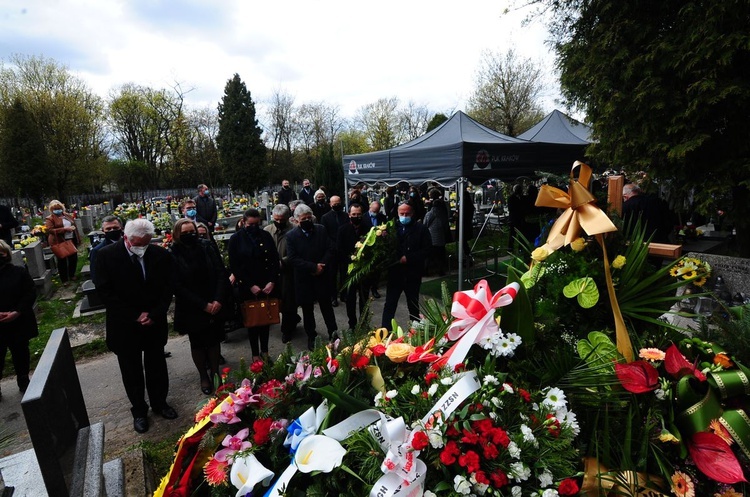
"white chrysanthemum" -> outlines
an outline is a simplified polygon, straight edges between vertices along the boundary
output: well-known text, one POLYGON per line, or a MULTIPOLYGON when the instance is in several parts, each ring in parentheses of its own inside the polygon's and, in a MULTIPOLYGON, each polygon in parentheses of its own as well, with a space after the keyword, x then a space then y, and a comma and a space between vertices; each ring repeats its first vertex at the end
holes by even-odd
POLYGON ((492 335, 488 335, 483 337, 477 342, 483 349, 487 350, 491 350, 494 348, 495 344, 492 335))
POLYGON ((521 497, 522 495, 522 490, 520 486, 514 486, 513 488, 512 486, 511 493, 512 497, 521 497))
POLYGON ((428 394, 430 397, 434 396, 438 389, 438 385, 437 383, 433 383, 429 388, 428 390, 428 394))
POLYGON ((522 342, 522 340, 520 336, 514 333, 507 333, 506 338, 510 343, 514 345, 514 349, 519 346, 522 342))
POLYGON ((454 381, 453 377, 445 377, 440 380, 440 383, 447 386, 448 385, 452 385, 454 381))
POLYGON ((559 493, 554 489, 547 489, 542 493, 542 497, 558 497, 559 495, 559 493))
POLYGON ((483 379, 483 384, 486 385, 495 385, 499 384, 499 380, 494 376, 492 375, 485 375, 483 379))
POLYGON ((420 392, 420 386, 417 384, 416 384, 412 387, 411 392, 411 394, 416 395, 418 395, 420 392))
POLYGON ((511 342, 506 337, 501 338, 498 342, 493 350, 494 355, 505 357, 510 357, 513 355, 515 348, 511 342))
POLYGON ((503 402, 500 398, 496 397, 492 397, 491 400, 492 404, 497 408, 501 408, 503 406, 503 402))
POLYGON ((517 462, 510 465, 510 473, 516 482, 526 481, 531 475, 531 470, 521 462, 517 462))
POLYGON ((503 383, 502 386, 503 390, 508 393, 511 394, 515 393, 514 392, 514 390, 511 385, 507 383, 503 383))
POLYGON ((382 406, 383 404, 383 396, 382 392, 379 392, 375 395, 374 400, 374 405, 377 406, 382 406))
POLYGON ((520 448, 515 442, 511 441, 508 446, 507 449, 511 457, 518 460, 521 456, 521 452, 522 452, 520 448))
POLYGON ((440 430, 434 429, 426 430, 428 435, 429 442, 432 447, 436 449, 444 447, 444 442, 442 434, 440 430))
POLYGON ((566 409, 561 409, 556 412, 556 417, 560 423, 569 426, 572 430, 575 437, 580 433, 580 427, 575 413, 566 409))
POLYGON ((425 490, 423 497, 436 497, 438 496, 434 493, 428 490, 425 490))
POLYGON ((531 428, 524 424, 525 425, 521 425, 520 430, 521 431, 523 436, 523 440, 526 442, 534 442, 536 439, 531 428))
POLYGON ((395 398, 398 394, 398 391, 396 390, 388 390, 385 395, 388 400, 395 398))
POLYGON ((553 482, 553 475, 548 471, 550 470, 545 469, 539 477, 540 486, 543 488, 551 486, 553 482))
POLYGON ((544 405, 548 406, 554 410, 560 409, 566 405, 566 398, 564 392, 560 389, 556 387, 552 387, 547 391, 545 398, 542 402, 544 405))
POLYGON ((469 481, 465 477, 461 475, 456 475, 454 478, 454 489, 458 494, 463 495, 469 495, 471 492, 471 485, 469 481))
POLYGON ((653 391, 658 400, 664 400, 666 394, 665 390, 659 388, 653 391))

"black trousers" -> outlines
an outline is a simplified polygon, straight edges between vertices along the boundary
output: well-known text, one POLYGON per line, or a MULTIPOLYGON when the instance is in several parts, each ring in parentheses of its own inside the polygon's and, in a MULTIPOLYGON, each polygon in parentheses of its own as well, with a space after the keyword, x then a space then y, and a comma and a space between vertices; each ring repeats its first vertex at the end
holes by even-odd
POLYGON ((4 368, 6 355, 8 349, 10 350, 13 364, 17 379, 17 384, 21 389, 25 389, 29 382, 30 360, 29 344, 28 340, 14 339, 7 341, 0 337, 0 380, 2 377, 2 372, 4 368))
POLYGON ((118 351, 117 356, 123 383, 128 398, 131 404, 131 412, 134 417, 146 417, 149 406, 145 400, 145 393, 147 389, 151 408, 155 411, 159 411, 167 406, 166 399, 168 393, 169 381, 167 365, 163 346, 159 343, 142 350, 136 350, 118 351))
POLYGON ((61 281, 64 283, 71 279, 75 276, 77 268, 77 262, 78 258, 77 254, 73 254, 63 259, 57 258, 58 273, 61 281))
POLYGON ((363 282, 352 285, 346 290, 346 306, 349 328, 354 329, 357 323, 357 302, 358 300, 359 315, 361 316, 367 301, 369 298, 370 285, 363 282))
POLYGON ((410 317, 413 320, 419 318, 419 293, 421 285, 421 274, 402 269, 399 271, 390 271, 388 277, 386 289, 386 299, 384 307, 381 326, 391 330, 391 322, 395 315, 401 293, 405 294, 410 317))
MULTIPOLYGON (((335 316, 330 298, 323 297, 323 298, 318 299, 318 304, 329 334, 330 335, 338 329, 337 326, 335 316)), ((310 303, 301 305, 303 313, 303 324, 308 338, 314 338, 317 336, 314 312, 314 303, 310 303)))

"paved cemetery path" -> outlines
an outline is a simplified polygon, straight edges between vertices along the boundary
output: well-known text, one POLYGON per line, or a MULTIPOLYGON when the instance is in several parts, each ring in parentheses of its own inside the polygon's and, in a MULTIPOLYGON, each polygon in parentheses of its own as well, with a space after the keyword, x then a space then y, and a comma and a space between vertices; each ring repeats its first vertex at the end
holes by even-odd
MULTIPOLYGON (((129 403, 125 395, 115 355, 108 353, 82 361, 76 365, 91 423, 103 422, 105 426, 105 460, 124 456, 144 440, 158 441, 185 431, 192 423, 192 419, 197 407, 207 398, 200 390, 199 377, 191 358, 187 336, 177 336, 170 339, 165 349, 173 354, 167 360, 170 376, 170 390, 168 401, 180 415, 176 420, 166 420, 149 412, 150 430, 145 434, 137 434, 133 429, 129 403)), ((0 381, 3 396, 0 402, 0 427, 13 436, 10 446, 0 449, 0 457, 31 448, 31 444, 20 404, 21 398, 13 376, 0 381)), ((222 345, 222 352, 229 367, 238 367, 241 359, 250 360, 251 354, 245 328, 228 333, 228 342, 222 345)), ((279 326, 271 327, 270 355, 275 358, 283 349, 279 326)), ((372 301, 373 324, 379 325, 385 298, 385 290, 381 289, 382 298, 372 301)), ((306 349, 306 336, 300 324, 291 343, 294 350, 298 351, 306 349)), ((339 327, 345 329, 347 322, 345 304, 341 304, 334 309, 339 327)), ((405 324, 409 321, 404 296, 396 314, 397 322, 405 324)), ((316 306, 317 330, 320 338, 327 337, 326 328, 316 306)), ((129 473, 126 461, 126 478, 129 473)))

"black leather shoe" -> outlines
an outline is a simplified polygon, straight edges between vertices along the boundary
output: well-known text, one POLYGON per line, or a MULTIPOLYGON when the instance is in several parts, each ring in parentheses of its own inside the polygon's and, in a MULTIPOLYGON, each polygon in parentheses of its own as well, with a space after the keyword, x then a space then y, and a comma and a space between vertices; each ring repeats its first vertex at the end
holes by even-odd
POLYGON ((291 335, 286 333, 282 333, 282 337, 281 340, 283 344, 289 343, 292 339, 291 335))
POLYGON ((148 421, 146 417, 136 417, 133 422, 134 430, 138 433, 144 433, 148 431, 149 427, 148 421))
POLYGON ((156 412, 164 418, 167 419, 176 419, 178 416, 177 412, 170 406, 166 405, 166 406, 161 409, 162 410, 156 411, 156 412))
POLYGON ((372 293, 373 298, 377 299, 381 298, 381 296, 377 290, 378 289, 374 289, 373 288, 372 293))

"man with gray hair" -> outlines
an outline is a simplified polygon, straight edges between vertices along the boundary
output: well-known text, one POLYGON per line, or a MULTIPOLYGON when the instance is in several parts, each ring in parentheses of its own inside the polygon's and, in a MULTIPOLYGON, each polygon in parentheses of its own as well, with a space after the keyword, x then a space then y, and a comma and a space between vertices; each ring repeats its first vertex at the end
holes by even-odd
POLYGON ((275 242, 281 263, 281 276, 282 316, 281 327, 283 343, 288 343, 291 339, 296 326, 301 320, 297 312, 294 290, 294 269, 288 260, 286 235, 295 227, 289 221, 291 214, 290 208, 283 204, 277 204, 272 211, 273 222, 267 225, 264 229, 270 233, 275 242))
POLYGON ((314 314, 314 304, 316 299, 327 327, 330 339, 334 339, 337 329, 335 316, 331 303, 330 285, 328 281, 328 272, 334 260, 334 246, 323 225, 314 223, 312 210, 305 203, 296 207, 294 213, 298 226, 287 234, 287 260, 294 269, 294 279, 296 304, 302 307, 304 327, 308 337, 308 349, 312 350, 315 346, 316 330, 316 324, 314 314))
POLYGON ((135 219, 126 224, 122 239, 100 249, 96 258, 95 285, 106 307, 106 341, 108 348, 116 354, 126 394, 131 404, 135 432, 145 433, 149 427, 147 416, 149 406, 144 399, 147 389, 152 411, 167 419, 177 418, 177 413, 166 401, 169 385, 168 371, 164 351, 168 336, 167 313, 173 296, 172 279, 173 266, 172 257, 166 249, 150 243, 154 233, 154 226, 149 220, 135 219))

